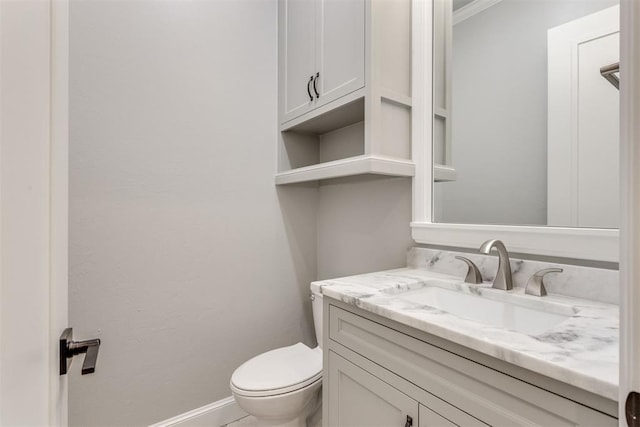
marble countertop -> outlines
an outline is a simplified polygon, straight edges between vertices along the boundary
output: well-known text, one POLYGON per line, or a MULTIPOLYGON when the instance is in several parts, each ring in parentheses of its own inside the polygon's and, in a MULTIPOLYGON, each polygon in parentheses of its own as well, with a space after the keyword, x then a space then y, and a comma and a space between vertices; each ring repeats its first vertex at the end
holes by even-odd
POLYGON ((526 295, 521 287, 508 291, 492 289, 490 283, 471 285, 456 276, 417 269, 405 268, 314 282, 310 288, 327 296, 486 354, 613 400, 618 400, 618 379, 619 309, 616 305, 551 294, 543 298, 526 295), (530 334, 502 328, 459 317, 442 310, 411 300, 409 292, 431 286, 454 290, 467 294, 497 300, 509 300, 534 309, 553 310, 559 307, 570 311, 567 319, 538 334, 530 334))

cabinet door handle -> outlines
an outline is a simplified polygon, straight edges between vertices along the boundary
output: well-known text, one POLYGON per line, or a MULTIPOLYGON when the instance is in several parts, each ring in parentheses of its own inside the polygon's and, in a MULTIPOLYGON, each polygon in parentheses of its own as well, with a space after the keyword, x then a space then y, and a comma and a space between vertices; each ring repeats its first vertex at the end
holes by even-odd
POLYGON ((314 91, 316 95, 316 98, 319 98, 319 94, 317 88, 317 81, 319 78, 319 72, 317 72, 317 73, 314 80, 313 81, 313 85, 314 91))
POLYGON ((640 425, 640 393, 633 391, 628 394, 625 405, 625 413, 628 427, 636 427, 640 425))
POLYGON ((405 427, 412 427, 413 425, 413 420, 411 416, 407 416, 405 427))
POLYGON ((307 85, 307 89, 308 95, 310 99, 310 101, 313 101, 314 98, 313 97, 310 90, 310 85, 313 80, 314 80, 314 76, 311 76, 309 80, 307 85))

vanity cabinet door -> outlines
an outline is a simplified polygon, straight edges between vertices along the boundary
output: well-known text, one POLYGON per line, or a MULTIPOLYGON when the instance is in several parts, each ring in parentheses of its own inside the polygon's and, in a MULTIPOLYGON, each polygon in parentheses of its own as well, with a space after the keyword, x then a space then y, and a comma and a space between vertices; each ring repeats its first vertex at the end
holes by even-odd
POLYGON ((452 422, 433 411, 426 407, 420 404, 419 411, 419 427, 458 427, 458 425, 452 422))
POLYGON ((333 427, 395 427, 418 426, 419 407, 418 402, 333 352, 329 352, 328 368, 329 372, 329 420, 325 425, 333 427), (409 423, 407 417, 411 417, 409 423))

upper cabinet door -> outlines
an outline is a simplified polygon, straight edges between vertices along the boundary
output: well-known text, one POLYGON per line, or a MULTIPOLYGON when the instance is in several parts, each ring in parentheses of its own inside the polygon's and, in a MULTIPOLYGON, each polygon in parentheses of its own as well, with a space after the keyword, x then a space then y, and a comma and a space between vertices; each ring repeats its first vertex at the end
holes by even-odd
POLYGON ((316 1, 308 0, 279 0, 279 20, 280 94, 281 122, 285 122, 309 111, 315 107, 315 95, 313 91, 313 82, 309 80, 316 74, 315 29, 316 23, 316 1))
POLYGON ((360 88, 365 85, 365 0, 317 0, 317 68, 316 87, 319 94, 317 101, 317 106, 323 105, 360 88))

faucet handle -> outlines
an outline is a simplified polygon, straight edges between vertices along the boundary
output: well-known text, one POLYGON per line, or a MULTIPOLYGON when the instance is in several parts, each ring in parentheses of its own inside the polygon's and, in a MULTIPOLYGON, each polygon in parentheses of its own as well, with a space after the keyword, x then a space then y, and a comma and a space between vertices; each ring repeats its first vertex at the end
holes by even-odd
POLYGON ((466 276, 464 280, 467 283, 475 284, 479 284, 483 282, 481 273, 476 265, 469 259, 465 257, 459 256, 455 256, 456 259, 463 261, 468 265, 468 270, 466 276))
POLYGON ((525 289, 525 294, 539 296, 546 296, 547 294, 546 289, 544 285, 544 278, 546 274, 551 273, 559 273, 563 272, 563 268, 547 268, 549 269, 544 269, 537 272, 528 280, 525 289))

